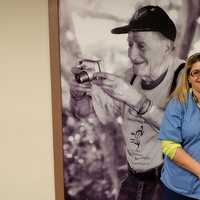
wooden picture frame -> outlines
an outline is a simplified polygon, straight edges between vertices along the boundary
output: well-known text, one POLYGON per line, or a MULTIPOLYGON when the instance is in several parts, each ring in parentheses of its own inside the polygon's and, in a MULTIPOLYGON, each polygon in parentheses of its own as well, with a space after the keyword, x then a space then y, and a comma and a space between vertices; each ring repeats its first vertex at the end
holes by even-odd
MULTIPOLYGON (((62 115, 62 97, 61 74, 61 69, 60 48, 60 44, 59 13, 59 6, 60 0, 48 0, 49 14, 49 41, 50 53, 51 75, 52 99, 52 109, 53 131, 53 138, 54 160, 54 164, 55 186, 55 200, 66 200, 64 189, 64 173, 63 138, 62 115)), ((191 29, 189 28, 195 24, 191 24, 197 19, 198 14, 194 14, 189 22, 187 17, 181 18, 179 34, 177 44, 178 44, 177 55, 184 60, 187 56, 190 49, 190 45, 192 44, 192 38, 198 39, 197 34, 194 38, 195 33, 195 28, 191 29), (187 43, 186 48, 184 45, 187 43), (187 37, 192 36, 193 37, 187 37)), ((179 11, 183 15, 186 11, 186 15, 189 11, 189 10, 198 8, 200 5, 196 0, 187 1, 183 0, 183 3, 179 11)), ((107 17, 112 18, 109 14, 107 17)), ((199 28, 196 32, 199 31, 199 28)))
POLYGON ((55 187, 55 199, 58 200, 64 200, 64 179, 63 156, 63 152, 62 147, 63 143, 62 136, 62 114, 61 89, 60 70, 60 66, 59 33, 59 0, 50 0, 48 1, 49 13, 49 30, 50 52, 50 63, 51 67, 52 95, 52 109, 53 131, 53 136, 54 158, 54 165, 55 187))

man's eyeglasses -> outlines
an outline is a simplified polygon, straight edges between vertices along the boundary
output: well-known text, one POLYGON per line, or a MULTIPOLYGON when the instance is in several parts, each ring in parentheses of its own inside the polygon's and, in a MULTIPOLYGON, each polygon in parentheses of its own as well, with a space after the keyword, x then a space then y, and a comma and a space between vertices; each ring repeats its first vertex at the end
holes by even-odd
POLYGON ((190 72, 190 75, 194 78, 200 78, 200 70, 194 70, 190 72))

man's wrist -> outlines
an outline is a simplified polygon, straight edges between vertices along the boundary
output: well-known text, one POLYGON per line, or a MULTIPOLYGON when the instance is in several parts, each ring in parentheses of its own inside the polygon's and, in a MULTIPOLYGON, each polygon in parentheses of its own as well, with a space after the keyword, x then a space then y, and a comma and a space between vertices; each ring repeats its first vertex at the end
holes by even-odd
POLYGON ((86 92, 78 91, 70 90, 70 92, 71 98, 72 98, 77 101, 81 100, 88 94, 86 92))
POLYGON ((138 113, 137 111, 138 115, 143 115, 149 111, 151 109, 152 105, 152 101, 149 99, 145 97, 144 98, 140 104, 139 103, 138 113))
POLYGON ((133 87, 132 86, 128 88, 131 90, 127 90, 127 96, 125 101, 127 105, 128 105, 134 110, 135 110, 138 115, 143 115, 145 114, 151 109, 152 105, 153 105, 151 100, 149 99, 144 95, 139 92, 133 87))

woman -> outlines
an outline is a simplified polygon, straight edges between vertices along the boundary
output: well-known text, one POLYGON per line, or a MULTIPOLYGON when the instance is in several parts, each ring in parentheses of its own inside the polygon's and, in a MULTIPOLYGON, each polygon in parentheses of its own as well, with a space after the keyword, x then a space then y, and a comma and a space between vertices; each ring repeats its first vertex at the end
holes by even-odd
POLYGON ((162 168, 161 180, 163 184, 162 191, 162 200, 179 200, 200 199, 200 53, 197 53, 188 58, 187 62, 183 70, 179 84, 173 93, 170 101, 167 106, 160 130, 160 138, 163 152, 165 156, 163 170, 162 168))

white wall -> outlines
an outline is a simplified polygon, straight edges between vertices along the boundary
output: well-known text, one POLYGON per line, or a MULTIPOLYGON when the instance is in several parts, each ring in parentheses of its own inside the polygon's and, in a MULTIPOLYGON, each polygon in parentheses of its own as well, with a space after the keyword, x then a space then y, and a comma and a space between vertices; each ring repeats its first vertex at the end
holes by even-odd
POLYGON ((50 71, 48 21, 48 0, 0 0, 0 200, 54 200, 53 150, 52 129, 50 71))

